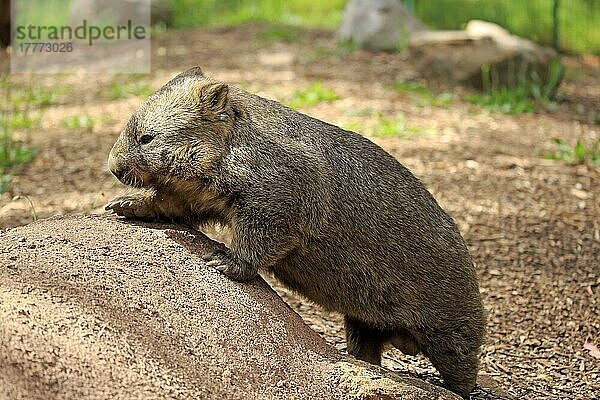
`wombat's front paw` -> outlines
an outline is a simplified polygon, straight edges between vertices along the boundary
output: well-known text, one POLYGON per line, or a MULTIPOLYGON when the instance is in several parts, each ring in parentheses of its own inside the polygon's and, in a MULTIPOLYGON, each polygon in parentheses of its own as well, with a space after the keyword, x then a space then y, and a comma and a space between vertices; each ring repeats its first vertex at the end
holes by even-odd
POLYGON ((116 198, 110 202, 105 207, 106 212, 111 210, 118 215, 130 219, 155 220, 157 219, 157 214, 146 197, 134 194, 116 198))
POLYGON ((257 271, 248 264, 240 261, 235 261, 227 252, 219 250, 203 255, 203 260, 207 261, 207 265, 214 268, 234 280, 239 281, 247 281, 252 279, 257 275, 257 271))

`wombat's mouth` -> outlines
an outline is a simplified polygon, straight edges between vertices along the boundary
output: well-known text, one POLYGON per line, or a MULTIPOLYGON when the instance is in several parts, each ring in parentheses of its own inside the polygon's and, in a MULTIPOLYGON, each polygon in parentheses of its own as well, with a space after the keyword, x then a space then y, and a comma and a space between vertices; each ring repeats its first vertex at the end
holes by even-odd
POLYGON ((128 171, 120 176, 116 175, 120 182, 126 185, 136 188, 144 188, 152 185, 150 177, 142 172, 134 168, 128 171))

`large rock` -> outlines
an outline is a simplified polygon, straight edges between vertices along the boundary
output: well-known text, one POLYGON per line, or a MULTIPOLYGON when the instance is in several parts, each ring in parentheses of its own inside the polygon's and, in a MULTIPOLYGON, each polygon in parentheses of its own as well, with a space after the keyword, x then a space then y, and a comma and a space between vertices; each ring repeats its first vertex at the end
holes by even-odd
POLYGON ((557 53, 551 48, 539 46, 528 40, 513 35, 496 24, 472 19, 467 25, 465 31, 438 31, 418 32, 411 35, 409 39, 409 50, 411 58, 420 74, 424 77, 481 88, 484 81, 481 70, 490 67, 489 78, 499 86, 508 86, 517 84, 524 80, 531 79, 533 72, 537 73, 542 80, 546 79, 551 61, 557 58, 557 53))
POLYGON ((342 355, 307 326, 261 278, 247 284, 234 282, 205 266, 201 259, 203 253, 220 245, 200 233, 173 226, 127 222, 105 217, 65 217, 48 219, 0 234, 0 399, 230 399, 386 399, 399 398, 422 399, 456 399, 450 392, 415 379, 399 376, 342 355))
POLYGON ((353 42, 361 47, 374 50, 397 50, 407 41, 409 33, 425 30, 425 26, 406 9, 399 0, 349 0, 345 8, 342 19, 342 23, 338 31, 338 37, 343 40, 353 42))

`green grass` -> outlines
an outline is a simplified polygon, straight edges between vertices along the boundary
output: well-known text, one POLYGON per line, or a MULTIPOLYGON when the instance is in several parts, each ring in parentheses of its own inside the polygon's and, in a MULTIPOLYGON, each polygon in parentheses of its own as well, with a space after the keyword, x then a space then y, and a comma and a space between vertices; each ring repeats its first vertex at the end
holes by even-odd
POLYGON ((376 137, 394 137, 402 139, 409 139, 422 135, 433 134, 437 131, 431 127, 412 127, 407 125, 405 115, 400 113, 390 117, 383 115, 381 111, 372 109, 366 109, 355 111, 349 111, 344 114, 354 117, 360 117, 366 119, 363 123, 357 121, 345 123, 342 127, 343 129, 376 137))
POLYGON ((466 100, 473 104, 475 104, 494 112, 498 112, 510 115, 534 112, 538 107, 542 107, 550 111, 556 110, 556 104, 552 100, 553 95, 564 73, 564 68, 558 60, 553 60, 549 67, 547 80, 543 81, 536 72, 532 72, 525 76, 519 76, 515 77, 518 83, 511 86, 501 86, 495 79, 496 74, 488 67, 484 67, 482 72, 483 82, 483 93, 474 93, 466 96, 466 100))
MULTIPOLYGON (((552 43, 552 0, 529 0, 525 1, 505 0, 416 0, 416 15, 420 18, 429 26, 435 29, 462 29, 467 22, 472 19, 481 19, 499 24, 513 33, 530 39, 536 42, 548 45, 552 43)), ((600 0, 571 0, 561 1, 559 12, 559 44, 561 48, 571 52, 600 54, 600 0)))
POLYGON ((10 182, 19 165, 23 164, 33 159, 37 150, 26 146, 13 135, 12 130, 27 131, 38 126, 42 116, 32 116, 31 109, 42 109, 54 101, 50 91, 36 87, 30 88, 21 88, 16 85, 5 75, 0 75, 0 92, 3 98, 0 109, 0 193, 8 190, 10 182))
MULTIPOLYGON (((71 1, 57 0, 28 0, 27 2, 19 1, 14 2, 16 5, 14 26, 26 26, 30 25, 41 26, 58 26, 69 25, 70 5, 71 1)), ((32 40, 30 39, 24 39, 25 42, 32 40)))
MULTIPOLYGON (((336 29, 339 25, 346 0, 195 0, 168 0, 173 10, 173 27, 178 28, 208 25, 236 25, 249 22, 256 22, 336 29)), ((529 0, 525 1, 507 0, 415 0, 417 16, 433 29, 461 29, 470 19, 481 19, 497 23, 514 33, 543 44, 550 44, 552 39, 552 0, 529 0)), ((559 25, 560 47, 570 52, 600 54, 600 0, 562 0, 559 12, 559 25)), ((33 25, 57 26, 69 24, 69 1, 59 0, 29 0, 25 2, 15 2, 21 4, 15 25, 33 25)))
MULTIPOLYGON (((175 28, 209 25, 235 25, 248 22, 256 22, 336 29, 340 25, 342 10, 347 0, 286 0, 170 0, 173 10, 173 24, 175 28)), ((462 29, 470 19, 481 19, 497 23, 516 34, 544 44, 550 44, 552 36, 552 0, 529 0, 525 1, 507 0, 415 0, 417 16, 433 29, 462 29)), ((600 54, 600 0, 571 0, 561 2, 560 15, 560 46, 570 52, 600 54)))
POLYGON ((28 147, 19 140, 15 139, 14 130, 18 131, 19 135, 26 133, 39 126, 43 112, 48 106, 57 104, 63 96, 69 92, 70 86, 60 85, 49 87, 36 84, 29 86, 24 86, 11 81, 8 76, 0 76, 0 91, 5 98, 0 109, 0 193, 8 190, 11 181, 19 166, 32 160, 37 152, 36 148, 28 147))
POLYGON ((144 83, 138 82, 114 82, 104 90, 102 94, 104 98, 105 97, 111 100, 116 100, 125 98, 130 97, 148 97, 154 92, 153 88, 149 85, 144 83))
POLYGON ((92 130, 97 124, 103 122, 108 121, 111 119, 105 116, 97 117, 87 115, 83 113, 83 115, 72 116, 68 117, 63 120, 63 125, 68 128, 73 129, 83 129, 92 130))
POLYGON ((495 112, 514 115, 534 112, 536 108, 534 102, 528 97, 527 90, 523 87, 515 88, 502 88, 493 90, 487 93, 473 93, 466 96, 466 100, 473 104, 477 105, 490 111, 495 112))
POLYGON ((37 116, 33 116, 29 110, 18 110, 10 113, 6 118, 6 124, 9 129, 29 129, 33 128, 38 127, 41 119, 41 117, 37 116))
POLYGON ((295 0, 284 1, 280 0, 170 0, 173 10, 174 24, 175 28, 203 25, 236 25, 248 22, 263 22, 301 26, 313 26, 335 28, 339 25, 345 0, 317 0, 313 1, 295 0))
POLYGON ((397 91, 409 94, 412 101, 416 103, 419 106, 429 106, 442 107, 451 104, 453 97, 450 92, 443 92, 439 94, 435 94, 428 88, 417 82, 407 81, 398 81, 392 85, 392 88, 397 91))
POLYGON ((16 167, 29 161, 33 158, 37 150, 33 148, 28 148, 11 137, 7 124, 6 118, 3 115, 0 119, 0 193, 6 191, 14 174, 16 167))
POLYGON ((302 37, 301 33, 297 27, 287 25, 275 24, 269 26, 257 35, 257 39, 258 39, 264 42, 277 42, 292 43, 300 41, 302 37))
POLYGON ((380 114, 379 113, 377 123, 371 130, 367 132, 373 136, 382 137, 396 137, 404 139, 408 139, 422 135, 432 133, 432 129, 412 127, 407 126, 405 115, 401 113, 392 118, 387 118, 380 114))
POLYGON ((65 85, 59 85, 50 87, 35 85, 28 87, 20 87, 14 86, 11 88, 10 99, 11 105, 16 109, 21 109, 29 107, 33 105, 40 108, 44 108, 59 103, 61 98, 70 92, 71 88, 65 85))
MULTIPOLYGON (((346 0, 195 0, 168 0, 173 10, 173 27, 178 28, 208 25, 236 25, 249 22, 255 22, 336 29, 339 25, 346 0)), ((481 19, 497 23, 514 33, 543 44, 550 44, 552 39, 552 0, 529 0, 525 1, 507 0, 415 0, 417 17, 434 29, 461 29, 470 19, 481 19)), ((600 0, 562 0, 559 12, 559 26, 560 47, 570 52, 600 54, 600 0)), ((29 0, 25 2, 15 2, 21 5, 16 24, 21 25, 68 25, 69 13, 69 0, 29 0)))
POLYGON ((331 102, 339 99, 341 97, 331 90, 323 87, 320 82, 316 82, 306 89, 298 89, 294 91, 292 95, 285 103, 290 107, 295 109, 314 106, 324 102, 331 102))
POLYGON ((585 144, 578 140, 574 145, 570 145, 562 139, 556 138, 554 142, 556 149, 555 151, 542 154, 543 158, 562 161, 568 164, 577 165, 588 163, 593 166, 600 167, 600 139, 587 148, 585 144))

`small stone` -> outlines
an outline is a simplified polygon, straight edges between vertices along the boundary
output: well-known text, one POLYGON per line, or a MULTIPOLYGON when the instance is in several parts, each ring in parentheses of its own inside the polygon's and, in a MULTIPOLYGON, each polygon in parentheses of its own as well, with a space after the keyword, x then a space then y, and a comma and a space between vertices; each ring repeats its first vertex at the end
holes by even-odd
POLYGON ((466 160, 465 162, 465 166, 470 169, 478 169, 480 165, 477 161, 473 160, 466 160))

